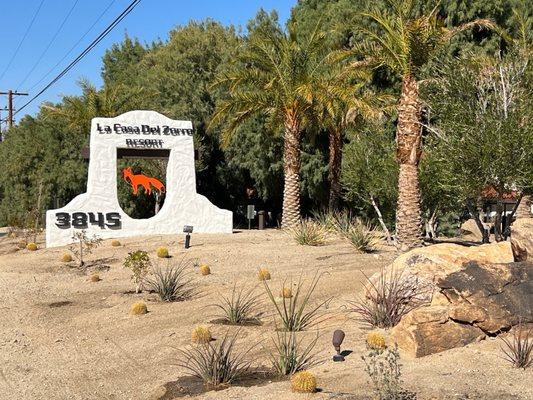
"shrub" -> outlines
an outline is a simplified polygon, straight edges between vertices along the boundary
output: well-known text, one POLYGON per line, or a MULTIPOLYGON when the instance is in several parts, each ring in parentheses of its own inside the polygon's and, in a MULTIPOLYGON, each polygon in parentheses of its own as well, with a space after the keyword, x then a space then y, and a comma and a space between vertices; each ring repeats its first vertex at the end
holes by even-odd
POLYGON ((93 273, 92 275, 91 273, 90 280, 92 282, 99 282, 101 279, 98 273, 93 273))
POLYGON ((261 268, 258 273, 258 277, 259 281, 264 281, 269 280, 271 279, 271 275, 267 268, 261 268))
POLYGON ((192 332, 191 336, 192 342, 199 344, 204 344, 209 342, 212 340, 212 336, 210 331, 207 327, 201 326, 197 326, 192 332))
POLYGON ((309 305, 310 298, 316 288, 321 275, 317 273, 305 292, 301 275, 292 297, 288 298, 283 297, 281 307, 278 303, 272 291, 266 282, 264 282, 265 289, 269 298, 274 305, 277 313, 281 319, 283 326, 286 331, 301 331, 314 325, 318 317, 318 311, 329 299, 322 302, 306 311, 309 305))
POLYGON ((149 271, 151 264, 149 256, 147 252, 140 250, 138 250, 133 252, 129 252, 127 257, 125 259, 123 265, 124 267, 132 270, 132 279, 134 282, 136 287, 135 292, 139 293, 146 277, 149 271))
POLYGON ((532 354, 533 350, 533 346, 532 329, 526 330, 520 322, 514 331, 512 339, 505 338, 501 338, 505 346, 500 348, 504 355, 504 359, 510 362, 514 367, 526 369, 533 364, 533 358, 532 354))
POLYGON ((361 220, 356 220, 348 226, 343 233, 344 237, 360 252, 366 253, 374 251, 378 240, 378 236, 375 229, 371 224, 362 222, 361 220))
POLYGON ((231 297, 222 296, 222 303, 213 305, 222 311, 222 319, 229 324, 245 324, 249 322, 257 320, 257 314, 254 310, 257 308, 259 295, 254 294, 256 287, 251 288, 250 290, 246 291, 244 286, 242 286, 238 290, 236 282, 233 287, 231 297))
POLYGON ((178 366, 188 370, 192 375, 201 379, 208 385, 214 388, 220 387, 222 385, 228 385, 248 372, 250 368, 251 363, 245 359, 251 348, 239 353, 235 350, 237 334, 231 337, 227 334, 221 341, 210 342, 201 346, 197 346, 183 350, 178 350, 179 354, 178 366))
POLYGON ((209 266, 205 264, 201 264, 199 268, 201 275, 206 276, 212 273, 209 266))
POLYGON ((70 262, 74 261, 73 260, 72 256, 68 253, 64 253, 61 258, 61 261, 66 263, 70 262))
POLYGON ((97 247, 102 243, 102 239, 95 235, 88 237, 85 230, 74 232, 72 239, 76 242, 69 246, 70 251, 79 262, 79 267, 83 267, 85 264, 84 257, 92 253, 93 249, 97 247))
POLYGON ((388 273, 382 269, 376 282, 372 282, 365 274, 366 286, 364 297, 358 299, 354 302, 350 302, 353 312, 357 313, 362 321, 367 323, 372 326, 380 328, 389 328, 398 324, 403 316, 414 309, 424 304, 427 300, 427 296, 425 296, 427 289, 426 285, 421 285, 416 277, 404 277, 403 273, 392 270, 388 273))
POLYGON ((288 231, 297 243, 301 245, 315 246, 324 245, 326 233, 323 227, 319 224, 311 220, 302 220, 301 222, 288 230, 288 231))
POLYGON ((141 300, 141 301, 136 302, 131 306, 130 310, 130 314, 135 315, 142 315, 147 313, 148 312, 147 307, 145 302, 141 300))
POLYGON ((329 232, 333 232, 337 230, 336 226, 336 217, 337 213, 331 211, 327 210, 320 210, 316 211, 316 210, 312 212, 313 220, 322 227, 325 231, 329 232))
POLYGON ((32 252, 37 250, 38 248, 36 244, 34 243, 28 243, 26 247, 26 248, 28 251, 32 251, 32 252))
POLYGON ((291 377, 291 387, 294 392, 303 393, 315 393, 317 385, 315 375, 308 371, 302 371, 297 373, 291 377))
POLYGON ((302 347, 297 338, 296 333, 292 332, 276 332, 276 339, 273 339, 274 345, 274 350, 269 352, 269 357, 273 367, 276 372, 281 375, 290 375, 309 368, 319 363, 313 350, 318 340, 318 334, 307 346, 302 347))
POLYGON ((146 279, 146 286, 149 290, 158 294, 161 300, 169 302, 186 300, 192 297, 196 291, 196 288, 189 273, 186 270, 189 265, 188 262, 181 261, 180 263, 176 264, 169 261, 166 267, 160 267, 153 268, 153 277, 146 279))
POLYGON ((169 258, 169 252, 167 247, 161 246, 157 248, 157 257, 162 258, 169 258))
POLYGON ((121 242, 117 240, 113 240, 111 243, 111 246, 114 247, 119 247, 121 246, 121 242))
POLYGON ((371 332, 367 335, 366 342, 367 346, 369 349, 376 350, 382 350, 386 348, 386 342, 384 337, 381 333, 377 332, 371 332))

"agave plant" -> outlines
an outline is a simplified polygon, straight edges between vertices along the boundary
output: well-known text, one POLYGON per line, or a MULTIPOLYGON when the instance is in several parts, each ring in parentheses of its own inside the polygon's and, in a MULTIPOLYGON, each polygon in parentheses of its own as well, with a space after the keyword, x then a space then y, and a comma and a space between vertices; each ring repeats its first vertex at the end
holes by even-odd
POLYGON ((279 375, 291 375, 299 371, 306 370, 316 365, 320 362, 314 349, 319 337, 317 332, 317 336, 305 346, 303 346, 294 332, 281 332, 277 331, 275 340, 273 338, 274 350, 269 352, 269 357, 273 367, 279 375))
POLYGON ((222 303, 213 305, 221 310, 222 318, 226 323, 237 325, 257 321, 258 314, 256 310, 259 303, 260 294, 255 293, 257 288, 257 285, 248 290, 244 287, 237 288, 237 283, 234 283, 231 295, 230 297, 222 295, 222 303))

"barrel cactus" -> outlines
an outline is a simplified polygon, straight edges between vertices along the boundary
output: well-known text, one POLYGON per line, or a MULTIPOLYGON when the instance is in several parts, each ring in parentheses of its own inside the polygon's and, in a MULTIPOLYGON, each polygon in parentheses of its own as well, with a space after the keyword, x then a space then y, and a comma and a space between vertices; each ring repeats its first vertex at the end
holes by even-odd
POLYGON ((316 378, 311 372, 307 371, 300 371, 293 375, 291 379, 291 387, 294 392, 303 393, 314 393, 317 387, 316 378))

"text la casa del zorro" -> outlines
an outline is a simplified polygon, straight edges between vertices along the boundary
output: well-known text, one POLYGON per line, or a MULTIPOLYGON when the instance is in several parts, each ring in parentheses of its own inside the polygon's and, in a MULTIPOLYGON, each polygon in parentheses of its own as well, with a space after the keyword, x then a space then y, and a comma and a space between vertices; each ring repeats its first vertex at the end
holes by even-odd
POLYGON ((193 136, 193 129, 186 129, 168 126, 169 125, 158 125, 154 126, 142 124, 144 125, 135 126, 118 124, 108 125, 97 123, 96 125, 96 129, 99 134, 108 134, 143 135, 177 136, 193 136))

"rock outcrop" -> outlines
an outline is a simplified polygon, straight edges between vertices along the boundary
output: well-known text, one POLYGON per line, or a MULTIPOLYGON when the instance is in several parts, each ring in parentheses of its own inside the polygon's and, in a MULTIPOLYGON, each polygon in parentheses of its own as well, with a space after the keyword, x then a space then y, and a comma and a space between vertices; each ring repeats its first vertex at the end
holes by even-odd
POLYGON ((511 225, 511 242, 514 255, 516 261, 533 261, 533 218, 519 218, 511 225))

